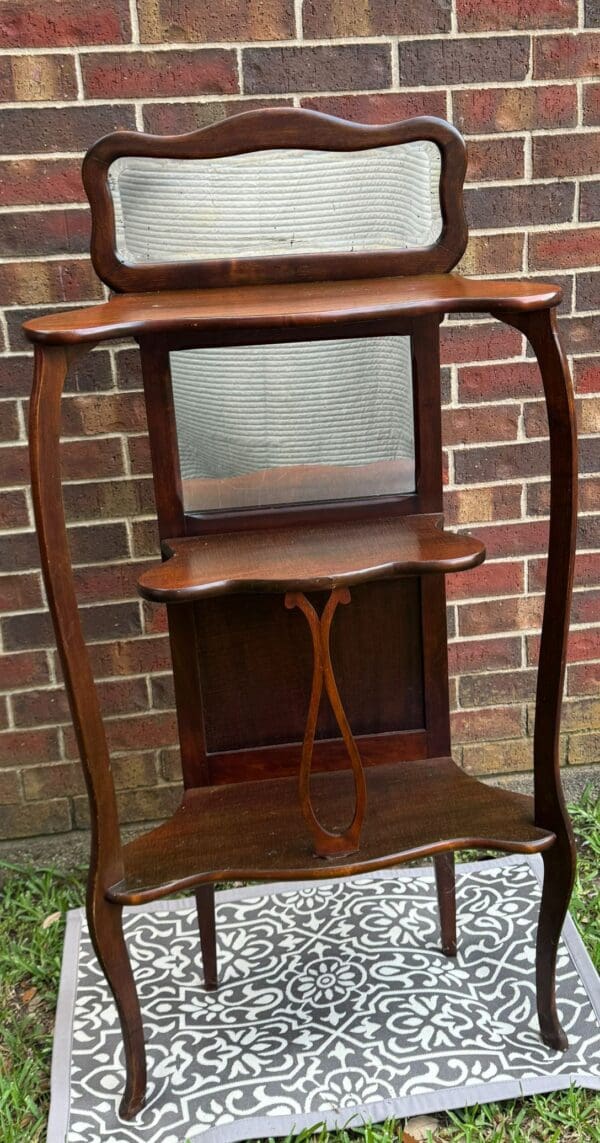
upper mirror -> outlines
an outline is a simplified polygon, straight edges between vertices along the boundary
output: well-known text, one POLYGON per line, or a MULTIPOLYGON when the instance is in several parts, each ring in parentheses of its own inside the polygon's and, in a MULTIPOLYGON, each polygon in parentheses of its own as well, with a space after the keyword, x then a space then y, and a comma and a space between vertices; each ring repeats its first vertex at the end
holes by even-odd
POLYGON ((440 195, 441 152, 435 143, 425 140, 356 151, 273 149, 211 159, 118 158, 110 165, 109 182, 114 207, 118 258, 127 265, 315 253, 368 252, 424 248, 436 242, 442 230, 440 195))

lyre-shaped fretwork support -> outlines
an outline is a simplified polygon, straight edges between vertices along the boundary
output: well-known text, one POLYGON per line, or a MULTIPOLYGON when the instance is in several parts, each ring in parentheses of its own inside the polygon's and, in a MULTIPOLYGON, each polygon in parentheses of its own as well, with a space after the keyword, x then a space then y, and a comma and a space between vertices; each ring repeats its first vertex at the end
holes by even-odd
POLYGON ((316 854, 324 858, 349 854, 358 850, 366 806, 366 785, 362 761, 342 704, 332 666, 330 652, 330 628, 338 604, 350 604, 350 592, 347 588, 337 587, 332 590, 321 617, 302 592, 288 592, 285 596, 285 606, 290 609, 298 606, 306 618, 310 629, 313 646, 313 678, 301 759, 299 789, 301 810, 314 839, 316 854), (310 789, 310 778, 316 728, 323 687, 324 686, 348 753, 354 778, 355 806, 353 818, 347 828, 341 832, 332 832, 321 825, 313 808, 310 789))

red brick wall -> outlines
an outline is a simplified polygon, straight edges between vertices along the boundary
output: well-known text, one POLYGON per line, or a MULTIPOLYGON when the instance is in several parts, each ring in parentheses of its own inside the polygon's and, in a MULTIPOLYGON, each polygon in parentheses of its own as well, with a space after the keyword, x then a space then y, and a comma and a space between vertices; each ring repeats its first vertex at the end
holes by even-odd
MULTIPOLYGON (((428 112, 450 118, 468 137, 470 156, 467 208, 473 237, 462 269, 476 274, 537 275, 562 282, 565 292, 561 327, 575 377, 581 435, 581 511, 576 591, 564 718, 564 760, 570 766, 598 759, 599 594, 598 407, 600 368, 600 4, 597 0, 304 0, 224 0, 202 4, 184 0, 38 0, 35 5, 0 0, 0 92, 6 103, 0 117, 0 318, 1 491, 0 836, 45 834, 84 826, 87 811, 40 578, 27 481, 25 418, 32 363, 19 329, 23 318, 47 309, 103 296, 87 259, 88 215, 78 172, 82 153, 97 137, 118 126, 168 132, 188 130, 243 108, 284 101, 373 122, 428 112)), ((525 771, 531 763, 531 706, 543 584, 548 502, 546 429, 538 373, 517 333, 488 321, 454 321, 443 335, 449 523, 474 526, 489 546, 485 567, 450 583, 455 749, 469 771, 525 771)), ((163 617, 140 603, 133 590, 138 567, 157 550, 136 353, 124 346, 95 352, 79 364, 64 402, 66 502, 85 629, 92 646, 124 819, 158 817, 174 800, 178 770, 163 617)))

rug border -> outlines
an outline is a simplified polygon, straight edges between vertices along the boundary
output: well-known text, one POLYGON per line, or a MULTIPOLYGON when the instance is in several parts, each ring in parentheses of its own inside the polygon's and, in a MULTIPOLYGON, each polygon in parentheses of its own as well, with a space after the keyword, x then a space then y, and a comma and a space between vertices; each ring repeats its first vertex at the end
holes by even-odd
MULTIPOLYGON (((313 1115, 258 1117, 207 1129, 188 1129, 187 1140, 202 1139, 203 1143, 241 1143, 245 1140, 285 1136, 322 1124, 329 1130, 370 1122, 376 1123, 393 1116, 403 1118, 514 1098, 563 1090, 573 1085, 600 1091, 600 1078, 587 1073, 575 1072, 568 1075, 544 1076, 486 1084, 466 1085, 420 1094, 357 1105, 351 1113, 330 1111, 317 1120, 313 1115)), ((75 994, 81 934, 85 911, 82 906, 67 913, 61 973, 56 1013, 51 1072, 51 1100, 46 1141, 50 1143, 65 1143, 70 1123, 70 1072, 75 994)), ((433 880, 432 865, 415 867, 400 866, 347 878, 333 878, 295 882, 286 881, 251 885, 217 892, 217 899, 222 902, 266 896, 344 880, 426 877, 433 880)), ((571 916, 567 914, 562 936, 600 1023, 600 979, 571 916)), ((540 855, 510 854, 491 859, 460 863, 457 872, 465 873, 495 866, 528 863, 541 886, 543 882, 543 863, 540 855)), ((194 905, 193 898, 177 898, 126 908, 125 914, 172 911, 194 905)))

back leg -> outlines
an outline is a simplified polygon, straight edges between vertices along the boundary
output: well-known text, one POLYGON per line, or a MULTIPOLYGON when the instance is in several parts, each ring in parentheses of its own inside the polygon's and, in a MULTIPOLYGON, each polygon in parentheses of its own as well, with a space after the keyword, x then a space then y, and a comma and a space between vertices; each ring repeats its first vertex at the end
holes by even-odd
POLYGON ((216 945, 215 906, 215 892, 213 884, 206 884, 198 887, 195 893, 197 909, 204 977, 204 986, 207 991, 212 991, 218 988, 217 950, 216 945))
POLYGON ((455 864, 454 853, 450 851, 434 856, 434 865, 440 920, 442 950, 446 956, 456 957, 457 951, 455 878, 455 864))

